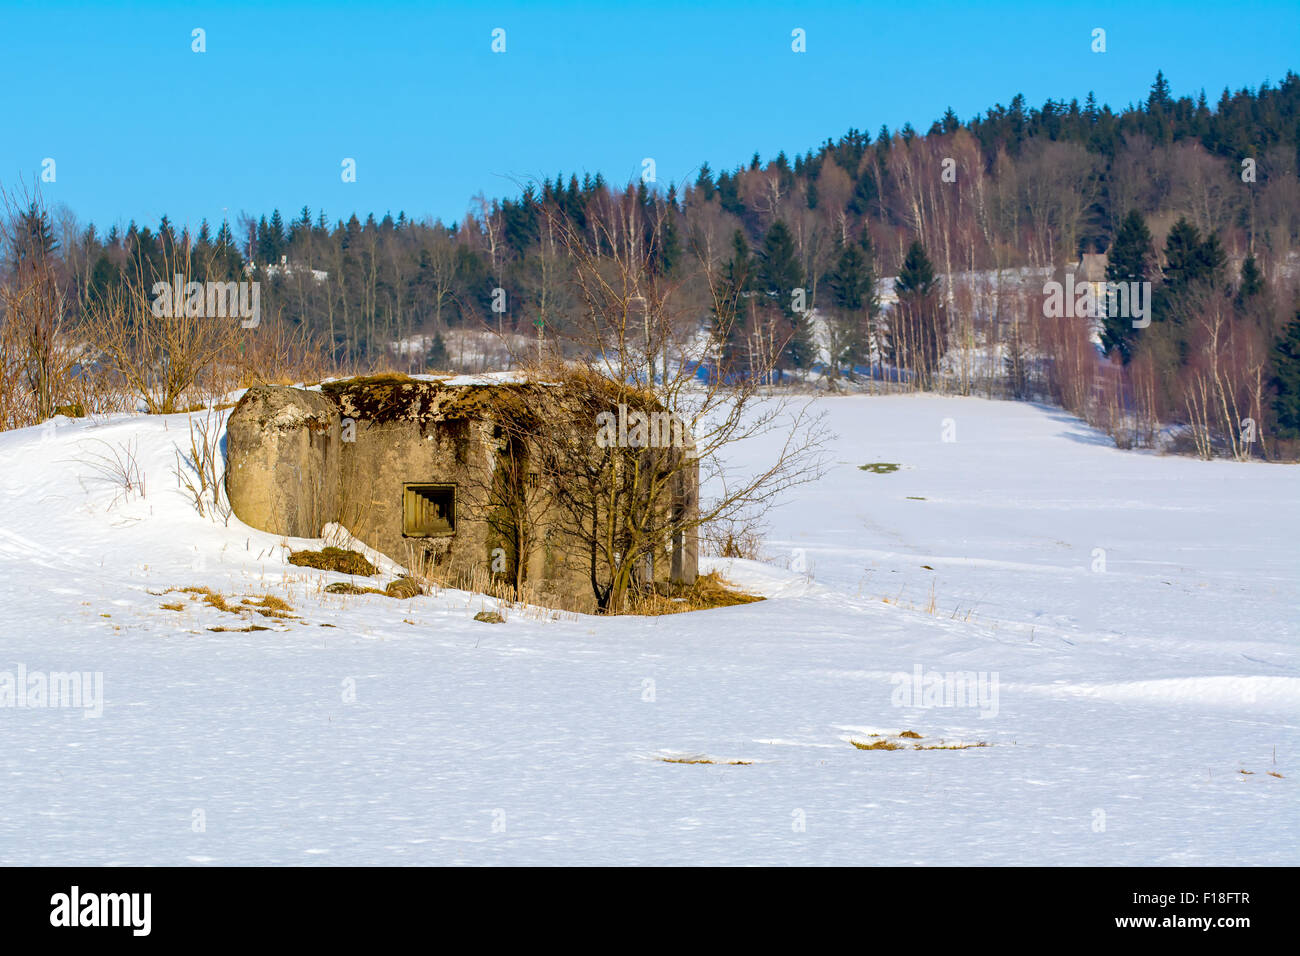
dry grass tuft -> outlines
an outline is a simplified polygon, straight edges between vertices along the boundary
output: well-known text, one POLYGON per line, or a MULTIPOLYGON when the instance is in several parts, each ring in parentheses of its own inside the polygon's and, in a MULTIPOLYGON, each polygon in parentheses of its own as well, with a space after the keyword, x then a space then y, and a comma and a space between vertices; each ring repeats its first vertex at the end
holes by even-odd
POLYGON ((262 596, 258 599, 246 598, 240 603, 265 617, 280 619, 296 619, 292 613, 293 609, 288 603, 277 597, 268 594, 262 596))
POLYGON ((324 589, 326 593, 348 595, 356 595, 373 594, 386 595, 386 592, 376 588, 370 587, 364 587, 345 582, 338 582, 327 585, 324 589))
MULTIPOLYGON (((706 758, 672 758, 665 757, 660 758, 661 762, 676 764, 700 764, 715 765, 719 762, 706 758)), ((725 765, 752 765, 752 761, 734 760, 722 762, 725 765)))
POLYGON ((267 594, 262 596, 258 599, 246 598, 242 601, 242 604, 274 611, 287 612, 293 611, 292 606, 282 599, 272 595, 267 594))
MULTIPOLYGON (((960 750, 987 747, 988 743, 984 742, 946 744, 941 740, 936 744, 927 745, 913 744, 909 749, 906 744, 897 742, 893 739, 881 737, 870 743, 850 739, 850 743, 859 750, 877 750, 892 751, 908 749, 915 750, 960 750)), ((921 735, 908 729, 897 735, 897 739, 904 739, 915 740, 924 739, 921 735)), ((870 735, 877 738, 881 735, 870 735)))
POLYGON ((170 588, 165 593, 184 593, 190 596, 193 600, 200 601, 220 611, 236 614, 240 613, 240 608, 229 605, 223 595, 204 586, 189 586, 191 587, 170 588))
MULTIPOLYGON (((246 611, 252 611, 264 617, 279 619, 296 619, 292 613, 293 608, 284 600, 269 594, 245 598, 238 604, 231 604, 224 595, 205 586, 186 586, 166 589, 163 594, 180 593, 188 595, 192 600, 200 602, 219 611, 239 615, 246 611)), ((160 605, 163 609, 177 611, 184 610, 185 605, 179 602, 160 605)))
POLYGON ((409 599, 421 595, 424 591, 418 582, 409 577, 401 577, 388 584, 384 592, 387 596, 398 599, 409 599))
POLYGON ((378 569, 373 565, 359 552, 330 546, 318 551, 299 551, 291 553, 288 560, 295 565, 353 575, 372 576, 378 573, 378 569))
POLYGON ((628 602, 628 614, 654 616, 740 605, 763 601, 763 597, 740 592, 716 572, 698 577, 692 585, 678 585, 663 587, 634 594, 628 602))

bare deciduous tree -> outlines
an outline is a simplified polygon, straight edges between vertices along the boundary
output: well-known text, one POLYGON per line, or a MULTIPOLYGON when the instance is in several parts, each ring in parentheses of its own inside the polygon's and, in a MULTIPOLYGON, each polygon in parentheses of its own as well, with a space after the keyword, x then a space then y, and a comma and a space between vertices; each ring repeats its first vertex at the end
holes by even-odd
MULTIPOLYGON (((698 377, 699 358, 715 354, 724 331, 687 318, 700 308, 686 292, 692 275, 720 295, 720 285, 707 281, 708 265, 703 260, 676 277, 665 276, 655 266, 659 236, 653 220, 648 231, 631 192, 589 212, 583 233, 556 212, 550 222, 566 248, 573 270, 573 290, 582 309, 566 331, 564 360, 554 350, 539 363, 520 360, 530 381, 556 385, 531 390, 527 417, 521 417, 516 437, 526 449, 527 471, 552 489, 547 528, 583 557, 597 606, 609 613, 622 611, 634 593, 666 584, 679 569, 664 569, 670 553, 684 556, 704 525, 731 520, 765 506, 784 489, 820 477, 826 431, 821 417, 795 401, 764 396, 761 384, 772 365, 724 385, 720 376, 698 377), (775 430, 783 436, 773 460, 748 469, 727 462, 722 450, 775 430), (612 424, 632 418, 644 415, 641 435, 608 432, 612 424)), ((517 491, 507 490, 497 501, 508 502, 517 491)), ((531 541, 526 529, 519 529, 518 539, 531 541)))
POLYGON ((120 378, 133 395, 144 404, 150 413, 168 414, 183 410, 182 397, 189 397, 193 401, 210 396, 199 392, 211 384, 211 373, 221 365, 235 362, 241 329, 239 316, 208 317, 205 312, 196 315, 188 308, 172 309, 170 318, 154 314, 160 295, 176 295, 177 276, 182 288, 193 279, 189 258, 164 252, 162 275, 154 275, 138 262, 123 288, 112 289, 102 298, 89 302, 86 331, 101 355, 103 364, 120 378))

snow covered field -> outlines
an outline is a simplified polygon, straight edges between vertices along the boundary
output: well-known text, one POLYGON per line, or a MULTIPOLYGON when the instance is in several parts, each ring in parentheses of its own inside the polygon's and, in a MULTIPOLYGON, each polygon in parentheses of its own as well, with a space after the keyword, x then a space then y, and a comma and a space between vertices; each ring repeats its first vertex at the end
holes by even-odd
POLYGON ((322 573, 287 565, 279 538, 200 518, 175 484, 173 446, 189 442, 184 416, 69 422, 0 435, 0 698, 21 673, 102 673, 102 716, 74 707, 0 706, 0 864, 1066 864, 1300 864, 1299 504, 1296 467, 1169 458, 1114 450, 1104 438, 1056 409, 970 399, 905 396, 821 399, 836 437, 830 473, 769 514, 764 562, 720 562, 727 577, 771 600, 677 617, 545 620, 515 613, 504 626, 472 621, 486 601, 459 591, 405 601, 321 594, 322 573), (255 632, 209 631, 248 623, 164 589, 201 584, 235 598, 270 593, 288 599, 299 618, 255 632), (124 499, 86 461, 133 442, 146 478, 145 494, 124 499), (984 696, 941 707, 906 681, 920 674, 962 676, 984 696), (923 735, 895 751, 856 748, 905 730, 923 735), (988 746, 917 751, 941 742, 988 746))

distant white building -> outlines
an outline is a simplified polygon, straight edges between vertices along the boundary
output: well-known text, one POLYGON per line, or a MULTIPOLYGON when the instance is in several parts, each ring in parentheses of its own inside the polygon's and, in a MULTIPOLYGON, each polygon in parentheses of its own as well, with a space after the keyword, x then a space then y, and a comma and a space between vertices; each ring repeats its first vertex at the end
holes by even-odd
POLYGON ((1074 284, 1076 289, 1086 284, 1091 287, 1094 299, 1097 304, 1097 314, 1091 317, 1090 340, 1098 350, 1102 348, 1101 334, 1103 329, 1103 321, 1101 316, 1105 311, 1109 302, 1106 273, 1108 264, 1108 255, 1104 253, 1083 253, 1074 270, 1074 284))
MULTIPOLYGON (((292 276, 296 272, 308 271, 306 267, 300 264, 290 264, 287 260, 287 256, 282 255, 280 264, 266 265, 265 270, 268 276, 274 276, 282 274, 287 278, 292 276)), ((329 274, 326 270, 310 269, 313 279, 317 282, 322 282, 328 279, 329 274)), ((245 274, 252 274, 256 269, 256 263, 250 262, 245 264, 245 274)))
POLYGON ((1106 272, 1108 264, 1108 256, 1104 253, 1083 253, 1074 270, 1075 284, 1076 288, 1080 287, 1085 282, 1090 285, 1098 301, 1102 301, 1106 291, 1106 272))

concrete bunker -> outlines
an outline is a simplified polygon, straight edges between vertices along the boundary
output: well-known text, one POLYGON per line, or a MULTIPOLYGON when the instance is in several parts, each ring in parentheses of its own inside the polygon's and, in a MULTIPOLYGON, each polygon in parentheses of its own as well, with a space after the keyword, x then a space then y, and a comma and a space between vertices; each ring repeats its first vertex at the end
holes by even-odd
MULTIPOLYGON (((698 463, 688 439, 671 447, 614 448, 597 439, 601 414, 626 414, 625 406, 640 403, 646 416, 667 413, 647 396, 630 396, 614 382, 579 376, 554 384, 488 379, 416 379, 393 375, 328 382, 314 390, 270 385, 250 388, 228 421, 227 487, 235 514, 250 526, 286 536, 318 537, 324 524, 335 522, 403 566, 449 586, 513 595, 546 606, 594 613, 602 608, 602 585, 622 558, 616 548, 597 548, 588 531, 607 534, 617 515, 599 503, 607 497, 637 511, 636 522, 652 531, 630 573, 638 588, 693 584, 698 574, 698 463), (639 485, 627 484, 634 473, 651 476, 639 485)), ((680 423, 664 432, 686 434, 680 423)))

